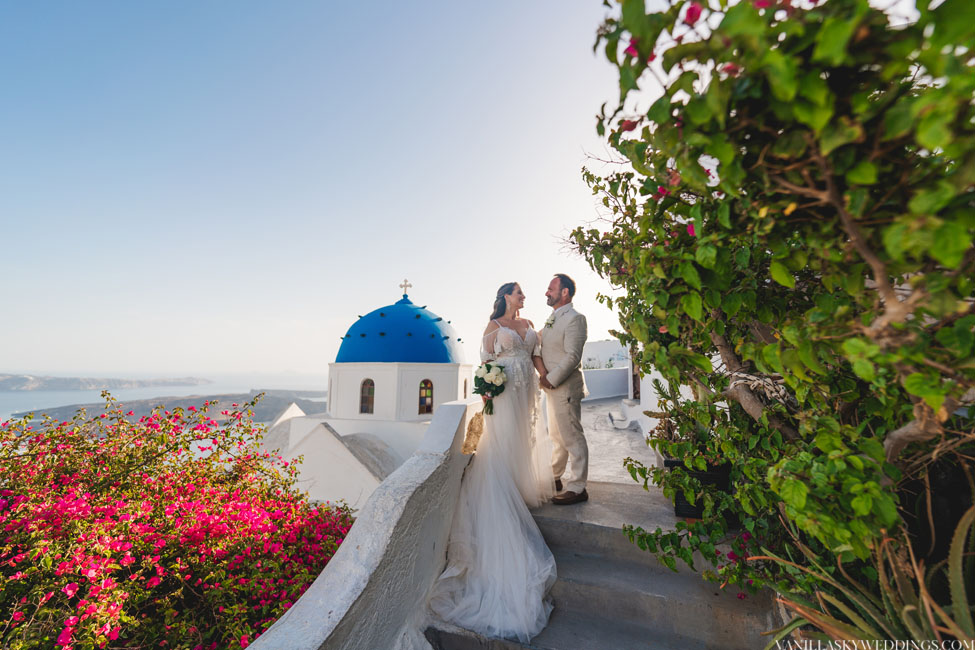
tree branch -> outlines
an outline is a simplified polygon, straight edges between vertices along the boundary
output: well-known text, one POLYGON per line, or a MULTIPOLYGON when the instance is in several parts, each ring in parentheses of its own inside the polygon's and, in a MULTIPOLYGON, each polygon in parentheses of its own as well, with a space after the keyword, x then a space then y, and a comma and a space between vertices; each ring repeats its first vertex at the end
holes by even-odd
POLYGON ((868 245, 862 232, 852 215, 848 212, 835 182, 830 164, 822 154, 814 142, 810 142, 811 155, 818 165, 826 183, 825 195, 828 202, 837 211, 844 229, 855 249, 871 268, 876 286, 884 303, 885 311, 866 329, 869 336, 873 337, 890 324, 903 321, 911 312, 916 300, 900 301, 888 276, 886 265, 868 245))
MULTIPOLYGON (((764 403, 746 385, 740 384, 734 388, 726 390, 724 394, 741 405, 748 415, 760 423, 765 415, 769 424, 781 433, 787 440, 797 440, 799 435, 797 430, 775 413, 768 412, 764 403)), ((745 369, 743 364, 731 345, 725 337, 712 331, 709 336, 717 349, 729 373, 745 369)))

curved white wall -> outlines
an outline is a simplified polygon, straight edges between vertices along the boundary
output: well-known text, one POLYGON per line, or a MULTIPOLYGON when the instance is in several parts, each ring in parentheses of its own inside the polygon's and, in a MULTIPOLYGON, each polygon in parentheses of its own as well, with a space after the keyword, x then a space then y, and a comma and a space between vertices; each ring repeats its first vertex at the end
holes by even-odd
POLYGON ((420 630, 426 615, 426 595, 444 565, 445 549, 462 475, 470 457, 461 452, 468 420, 482 407, 479 398, 440 405, 418 450, 373 492, 340 548, 306 593, 266 632, 249 647, 255 650, 378 650, 416 650, 429 647, 420 630))

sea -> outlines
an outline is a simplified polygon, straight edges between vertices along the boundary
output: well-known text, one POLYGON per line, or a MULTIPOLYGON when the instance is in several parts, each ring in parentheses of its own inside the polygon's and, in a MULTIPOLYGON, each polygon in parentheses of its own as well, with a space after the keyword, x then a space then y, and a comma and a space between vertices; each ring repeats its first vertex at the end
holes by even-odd
MULTIPOLYGON (((123 404, 128 400, 154 399, 172 396, 236 394, 254 391, 281 390, 313 391, 324 394, 327 389, 327 375, 306 375, 286 373, 266 375, 213 375, 199 374, 194 376, 210 379, 212 383, 182 386, 157 386, 110 390, 111 394, 123 404)), ((101 390, 62 390, 0 391, 0 422, 6 421, 15 413, 34 411, 40 413, 43 409, 80 404, 102 403, 101 390)), ((112 377, 134 378, 125 374, 113 374, 112 377)), ((57 376, 73 376, 66 373, 57 376)), ((316 400, 315 396, 306 399, 316 400)), ((99 374, 86 376, 103 376, 99 374)), ((58 373, 44 373, 54 375, 58 373)))

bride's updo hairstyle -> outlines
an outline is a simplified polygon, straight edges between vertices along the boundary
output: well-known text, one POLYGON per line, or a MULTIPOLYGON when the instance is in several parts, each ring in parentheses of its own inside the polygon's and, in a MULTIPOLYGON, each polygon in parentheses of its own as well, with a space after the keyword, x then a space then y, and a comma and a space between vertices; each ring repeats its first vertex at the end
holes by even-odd
POLYGON ((492 314, 489 319, 492 321, 504 315, 506 311, 506 305, 505 296, 512 294, 517 284, 516 282, 509 282, 502 285, 498 290, 492 314))

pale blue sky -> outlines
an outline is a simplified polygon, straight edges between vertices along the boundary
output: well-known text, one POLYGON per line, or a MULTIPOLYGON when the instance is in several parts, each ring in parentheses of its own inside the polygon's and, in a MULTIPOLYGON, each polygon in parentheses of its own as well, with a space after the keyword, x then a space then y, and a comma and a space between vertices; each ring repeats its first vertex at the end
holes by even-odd
POLYGON ((608 287, 558 241, 573 227, 597 218, 596 202, 579 175, 587 153, 605 153, 593 127, 599 106, 617 95, 613 70, 591 47, 605 10, 597 0, 575 1, 374 3, 194 1, 0 3, 0 309, 0 372, 139 374, 323 372, 334 358, 341 336, 357 315, 397 300, 404 275, 414 284, 410 297, 454 322, 473 356, 498 284, 519 280, 528 295, 526 316, 542 322, 548 314, 543 294, 552 272, 569 272, 580 284, 577 306, 589 316, 591 339, 607 338, 617 318, 593 299, 608 287))

